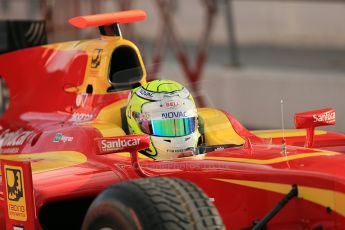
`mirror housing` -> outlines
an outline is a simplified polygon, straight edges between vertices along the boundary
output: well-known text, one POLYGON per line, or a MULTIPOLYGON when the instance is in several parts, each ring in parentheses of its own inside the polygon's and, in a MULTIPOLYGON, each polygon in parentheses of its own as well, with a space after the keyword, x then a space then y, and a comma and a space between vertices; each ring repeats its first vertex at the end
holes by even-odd
POLYGON ((100 138, 96 139, 99 150, 98 155, 108 154, 122 152, 137 152, 144 149, 148 148, 150 145, 150 136, 145 134, 142 134, 138 135, 128 135, 124 136, 108 137, 100 138))
POLYGON ((101 155, 122 152, 130 152, 131 158, 131 162, 132 166, 137 174, 141 177, 147 177, 152 176, 143 170, 140 165, 138 161, 138 151, 146 149, 150 146, 150 136, 146 134, 141 134, 139 135, 131 135, 111 137, 100 138, 96 139, 97 144, 99 149, 98 155, 101 155))
POLYGON ((323 126, 334 125, 336 124, 335 109, 330 108, 326 108, 324 109, 316 110, 304 112, 296 113, 295 116, 294 121, 296 130, 297 129, 301 129, 305 128, 307 132, 305 147, 311 148, 313 145, 314 133, 315 127, 323 126))

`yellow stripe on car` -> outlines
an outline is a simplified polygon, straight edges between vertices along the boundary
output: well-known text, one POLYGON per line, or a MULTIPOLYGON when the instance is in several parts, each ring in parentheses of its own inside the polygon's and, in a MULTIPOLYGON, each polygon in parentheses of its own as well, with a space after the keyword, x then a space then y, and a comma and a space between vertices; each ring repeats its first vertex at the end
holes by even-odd
MULTIPOLYGON (((306 130, 288 129, 289 130, 284 130, 284 134, 282 131, 283 130, 266 130, 250 131, 254 134, 259 137, 263 138, 267 138, 271 137, 272 138, 287 137, 302 136, 306 136, 306 130)), ((320 135, 325 134, 328 132, 320 130, 315 130, 314 136, 315 135, 320 135)))
POLYGON ((31 161, 32 171, 33 173, 37 173, 69 167, 84 163, 87 161, 87 157, 83 154, 79 152, 73 151, 60 151, 56 152, 46 152, 38 153, 22 154, 0 155, 0 160, 28 161, 31 161))
MULTIPOLYGON (((298 187, 298 198, 304 199, 311 202, 332 210, 345 217, 345 194, 343 193, 328 189, 324 189, 306 186, 297 185, 298 187)), ((291 189, 292 185, 290 184, 277 183, 257 181, 243 180, 227 179, 217 178, 211 178, 214 180, 220 181, 228 183, 240 185, 244 186, 263 190, 277 193, 286 195, 291 189)))
POLYGON ((265 165, 279 163, 288 161, 292 160, 321 156, 326 156, 339 155, 340 153, 328 151, 323 151, 319 152, 305 153, 290 155, 273 158, 267 159, 260 159, 246 158, 226 157, 210 156, 206 156, 202 159, 211 160, 227 161, 234 162, 247 163, 265 165))

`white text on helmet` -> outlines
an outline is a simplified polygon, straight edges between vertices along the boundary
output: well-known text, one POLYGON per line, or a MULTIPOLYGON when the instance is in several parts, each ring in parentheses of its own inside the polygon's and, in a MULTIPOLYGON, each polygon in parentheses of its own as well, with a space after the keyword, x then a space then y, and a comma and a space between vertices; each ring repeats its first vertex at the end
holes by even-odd
POLYGON ((153 97, 153 93, 145 90, 141 88, 139 92, 139 95, 149 97, 153 97))

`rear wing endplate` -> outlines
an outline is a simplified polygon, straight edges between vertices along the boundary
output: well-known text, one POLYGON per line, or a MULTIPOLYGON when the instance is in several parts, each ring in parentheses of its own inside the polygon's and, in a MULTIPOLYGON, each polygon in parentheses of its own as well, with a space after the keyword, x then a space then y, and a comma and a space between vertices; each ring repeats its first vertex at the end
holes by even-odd
POLYGON ((33 191, 33 187, 31 166, 30 162, 21 161, 23 162, 16 161, 2 160, 1 163, 1 169, 2 181, 4 196, 6 229, 9 230, 36 230, 38 225, 37 224, 37 218, 33 191))

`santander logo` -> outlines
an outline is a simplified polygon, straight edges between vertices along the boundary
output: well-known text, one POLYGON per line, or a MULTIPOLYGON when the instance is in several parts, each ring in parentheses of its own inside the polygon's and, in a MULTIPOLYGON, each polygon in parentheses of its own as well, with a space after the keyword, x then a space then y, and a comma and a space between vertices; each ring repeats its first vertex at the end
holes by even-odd
POLYGON ((334 122, 335 120, 335 112, 327 112, 319 115, 315 114, 313 115, 314 121, 315 122, 334 122))
POLYGON ((118 139, 109 140, 104 139, 100 141, 101 149, 102 152, 108 152, 120 150, 129 147, 136 146, 140 144, 140 140, 139 138, 129 139, 122 139, 118 138, 118 139))

